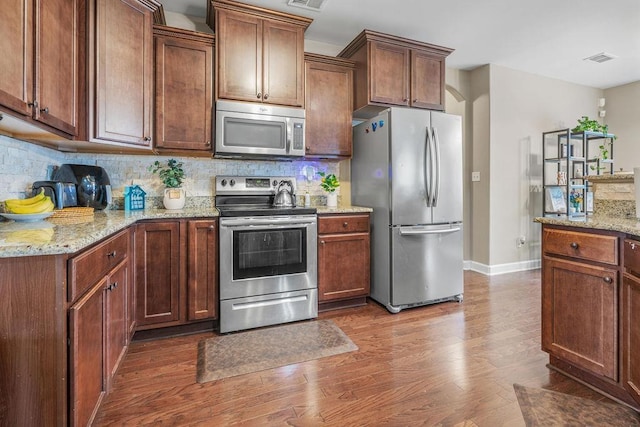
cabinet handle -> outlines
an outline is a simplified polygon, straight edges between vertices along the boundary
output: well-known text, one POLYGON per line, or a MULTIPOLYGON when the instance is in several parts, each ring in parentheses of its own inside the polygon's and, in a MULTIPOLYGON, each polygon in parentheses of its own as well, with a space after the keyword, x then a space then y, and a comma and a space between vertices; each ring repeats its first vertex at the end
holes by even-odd
POLYGON ((118 287, 118 282, 115 282, 111 285, 113 288, 114 289, 118 287))
POLYGON ((306 146, 306 151, 310 151, 310 147, 308 146, 306 146))
POLYGON ((29 108, 30 107, 38 108, 38 104, 37 100, 34 100, 34 101, 27 104, 29 108))
POLYGON ((573 241, 570 245, 570 247, 574 249, 578 249, 579 246, 578 243, 574 242, 573 241))
POLYGON ((610 284, 614 281, 613 280, 611 277, 607 276, 603 279, 606 283, 610 284))
POLYGON ((207 146, 211 146, 211 142, 209 141, 207 141, 206 144, 207 146))
POLYGON ((151 141, 151 137, 147 136, 146 135, 143 139, 143 140, 149 142, 147 141, 151 141))
POLYGON ((419 100, 416 98, 415 100, 414 98, 412 102, 415 103, 419 100))
POLYGON ((326 241, 322 240, 321 239, 320 244, 324 245, 326 243, 324 242, 326 241))
POLYGON ((49 109, 50 108, 46 107, 42 109, 40 109, 41 114, 42 113, 47 113, 47 114, 49 113, 49 109))
MULTIPOLYGON (((632 250, 635 250, 636 249, 636 245, 635 243, 631 243, 630 246, 632 250)), ((1 119, 1 114, 0 116, 0 121, 1 119)))
POLYGON ((260 92, 257 93, 257 97, 259 100, 262 96, 262 93, 260 92))
POLYGON ((106 288, 107 291, 111 291, 113 289, 113 285, 111 284, 109 284, 106 288))
POLYGON ((403 98, 403 102, 407 102, 408 100, 408 98, 403 98))
POLYGON ((265 94, 263 98, 264 100, 268 99, 269 95, 270 94, 265 94))
POLYGON ((113 252, 109 252, 107 255, 108 258, 114 258, 116 255, 116 251, 111 251, 113 252))
POLYGON ((345 228, 348 227, 348 222, 345 221, 343 224, 344 229, 345 228))

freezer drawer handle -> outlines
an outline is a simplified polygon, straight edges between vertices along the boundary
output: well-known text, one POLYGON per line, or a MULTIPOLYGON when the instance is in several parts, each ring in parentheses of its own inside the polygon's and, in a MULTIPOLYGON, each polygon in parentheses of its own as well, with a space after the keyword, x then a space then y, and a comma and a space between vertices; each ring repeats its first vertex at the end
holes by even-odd
POLYGON ((445 229, 439 230, 416 229, 404 229, 400 228, 400 235, 412 235, 435 234, 447 234, 456 232, 460 231, 460 228, 445 229))

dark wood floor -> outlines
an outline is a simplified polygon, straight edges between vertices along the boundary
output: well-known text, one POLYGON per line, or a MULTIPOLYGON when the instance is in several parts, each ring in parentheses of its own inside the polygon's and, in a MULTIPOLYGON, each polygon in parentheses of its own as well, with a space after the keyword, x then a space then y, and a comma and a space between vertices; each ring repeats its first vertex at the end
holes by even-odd
POLYGON ((532 271, 489 277, 471 272, 465 272, 465 299, 463 303, 451 302, 407 310, 393 315, 374 302, 362 307, 321 313, 320 318, 334 320, 358 347, 359 351, 203 384, 196 383, 197 342, 214 334, 201 334, 132 344, 115 380, 115 389, 103 403, 94 425, 180 425, 223 426, 237 424, 263 426, 359 426, 364 425, 387 426, 524 426, 513 388, 514 382, 530 387, 540 387, 596 400, 607 400, 595 392, 547 368, 547 355, 540 350, 540 271, 532 271))

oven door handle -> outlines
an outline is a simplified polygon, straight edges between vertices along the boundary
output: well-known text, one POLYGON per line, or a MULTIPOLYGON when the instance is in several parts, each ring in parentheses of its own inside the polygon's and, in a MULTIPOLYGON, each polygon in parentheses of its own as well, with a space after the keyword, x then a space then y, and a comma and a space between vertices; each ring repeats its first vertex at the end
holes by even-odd
POLYGON ((263 228, 267 226, 271 228, 278 228, 294 226, 299 226, 316 225, 316 218, 307 220, 289 219, 274 219, 272 218, 268 220, 256 220, 258 219, 247 221, 246 219, 240 220, 226 220, 220 224, 221 227, 236 228, 240 227, 249 228, 263 228))

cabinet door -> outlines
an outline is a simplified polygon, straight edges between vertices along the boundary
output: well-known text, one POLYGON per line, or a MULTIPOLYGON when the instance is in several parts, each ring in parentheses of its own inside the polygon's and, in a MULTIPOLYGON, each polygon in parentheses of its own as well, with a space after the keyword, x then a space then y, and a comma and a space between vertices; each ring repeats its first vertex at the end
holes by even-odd
POLYGON ((34 107, 34 118, 70 135, 77 135, 78 69, 78 16, 78 0, 37 0, 38 8, 36 27, 35 84, 35 98, 39 104, 34 107))
POLYGON ((542 349, 577 366, 617 382, 618 376, 617 356, 618 354, 617 324, 618 309, 618 271, 588 264, 545 257, 543 259, 542 302, 542 349))
POLYGON ((33 0, 3 0, 2 7, 2 21, 0 28, 0 105, 24 115, 31 115, 31 108, 28 104, 32 99, 33 82, 32 78, 33 50, 33 0))
POLYGON ((221 10, 216 10, 216 24, 217 62, 218 72, 216 76, 217 80, 217 94, 218 98, 252 101, 262 101, 262 20, 253 16, 221 10))
POLYGON ((263 101, 268 103, 301 107, 304 103, 304 71, 303 67, 304 61, 304 31, 302 27, 274 21, 263 20, 263 101))
POLYGON ((181 239, 179 222, 175 221, 167 222, 143 223, 136 225, 135 240, 135 254, 136 318, 137 327, 179 321, 180 255, 181 239))
POLYGON ((127 297, 129 285, 129 266, 128 260, 123 262, 107 277, 106 288, 105 332, 106 354, 105 361, 106 383, 106 390, 112 389, 112 381, 115 375, 117 369, 124 355, 128 342, 128 327, 126 314, 127 306, 127 297))
POLYGON ((95 85, 95 139, 147 147, 151 147, 151 136, 152 68, 153 64, 152 49, 152 12, 135 0, 97 0, 96 20, 95 85))
POLYGON ((155 76, 156 80, 155 91, 155 146, 158 148, 211 151, 212 131, 212 87, 213 81, 212 68, 213 44, 168 37, 155 37, 155 76))
POLYGON ((70 345, 70 403, 71 407, 70 414, 71 426, 85 426, 90 424, 106 391, 105 385, 104 360, 103 322, 104 314, 104 298, 106 283, 106 277, 96 285, 71 307, 69 311, 70 345))
POLYGON ((319 235, 318 264, 318 284, 319 302, 369 295, 370 286, 370 240, 369 233, 347 233, 344 234, 319 235))
POLYGON ((621 339, 622 361, 623 366, 621 370, 623 387, 629 392, 633 399, 640 403, 640 278, 625 273, 624 278, 621 309, 622 335, 621 339))
POLYGON ((196 320, 216 317, 218 279, 217 268, 218 259, 217 252, 217 220, 192 220, 188 224, 188 320, 196 320))
POLYGON ((352 112, 353 70, 350 68, 310 61, 306 61, 305 82, 306 88, 305 95, 306 127, 305 131, 306 149, 306 156, 350 157, 352 153, 352 112))
POLYGON ((415 107, 442 110, 444 109, 444 74, 445 70, 443 57, 416 50, 411 50, 411 106, 415 107))
POLYGON ((376 42, 371 42, 370 47, 370 64, 369 68, 370 76, 370 101, 388 104, 399 105, 409 105, 409 76, 410 54, 409 49, 394 45, 376 42))

